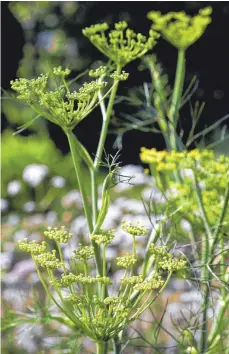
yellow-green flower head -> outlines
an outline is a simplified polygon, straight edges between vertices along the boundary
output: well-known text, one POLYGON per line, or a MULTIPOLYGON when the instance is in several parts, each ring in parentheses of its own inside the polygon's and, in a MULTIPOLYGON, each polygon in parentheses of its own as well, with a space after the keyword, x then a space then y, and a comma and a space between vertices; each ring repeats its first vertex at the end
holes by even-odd
POLYGON ((146 279, 142 282, 141 283, 137 283, 134 287, 134 290, 141 291, 150 291, 156 289, 157 289, 163 285, 164 283, 160 276, 156 275, 150 279, 146 279))
POLYGON ((108 285, 112 284, 112 283, 109 277, 104 276, 104 277, 98 275, 97 277, 85 276, 83 274, 75 275, 71 273, 67 274, 69 275, 62 274, 61 279, 53 280, 50 283, 55 286, 65 288, 74 283, 79 284, 91 284, 100 283, 108 285))
POLYGON ((123 71, 119 74, 116 70, 114 73, 109 76, 114 79, 116 81, 124 81, 128 79, 129 75, 129 74, 124 71, 123 71))
POLYGON ((146 235, 146 234, 149 230, 149 229, 142 225, 138 222, 135 224, 126 221, 122 221, 122 229, 128 233, 134 236, 142 236, 146 235))
POLYGON ((38 254, 40 255, 35 256, 35 258, 41 266, 46 268, 57 269, 62 267, 62 263, 60 261, 56 256, 56 250, 51 251, 53 252, 49 252, 38 254))
POLYGON ((48 76, 43 74, 36 79, 32 79, 32 80, 21 78, 11 82, 11 88, 20 94, 16 98, 23 100, 39 112, 41 116, 60 126, 64 129, 72 129, 94 109, 98 103, 98 92, 106 86, 106 82, 99 80, 92 81, 88 83, 84 83, 82 87, 77 91, 70 92, 63 80, 65 76, 69 74, 69 69, 63 69, 61 67, 55 68, 52 75, 59 76, 62 82, 58 88, 52 91, 47 88, 48 80, 48 76))
POLYGON ((88 246, 84 246, 81 244, 79 244, 79 246, 77 250, 73 251, 74 255, 75 258, 80 260, 82 261, 86 261, 94 257, 94 252, 93 247, 88 246))
POLYGON ((64 69, 60 66, 59 67, 55 67, 53 70, 53 74, 57 76, 64 77, 68 76, 68 74, 69 76, 71 72, 68 68, 64 69))
POLYGON ((89 72, 89 76, 95 78, 99 78, 104 75, 107 69, 107 67, 105 66, 100 66, 100 67, 94 70, 92 68, 89 72))
POLYGON ((65 226, 62 226, 60 229, 56 228, 56 227, 52 229, 51 227, 48 227, 47 231, 44 232, 44 235, 51 239, 55 240, 56 242, 63 243, 67 243, 69 240, 73 235, 65 230, 65 226))
POLYGON ((150 246, 149 251, 152 255, 158 256, 163 257, 161 256, 166 256, 168 253, 165 246, 156 246, 153 242, 150 246))
POLYGON ((25 101, 30 105, 37 104, 39 101, 42 94, 43 94, 48 82, 48 75, 41 74, 38 78, 34 79, 19 78, 14 81, 10 81, 11 87, 11 88, 19 94, 17 98, 25 101))
POLYGON ((114 237, 114 231, 113 229, 109 230, 106 230, 100 229, 99 233, 95 235, 91 235, 91 239, 97 243, 99 245, 103 244, 104 246, 108 246, 112 241, 114 237))
POLYGON ((121 278, 121 280, 122 284, 126 285, 127 284, 134 285, 142 283, 144 279, 142 279, 144 278, 140 275, 136 276, 133 276, 121 278))
POLYGON ((152 29, 160 32, 165 39, 173 45, 179 49, 186 49, 201 37, 209 23, 211 22, 211 17, 212 9, 210 6, 199 11, 197 15, 193 17, 188 16, 185 12, 171 12, 163 16, 160 11, 152 11, 148 13, 148 18, 153 21, 152 29))
POLYGON ((164 257, 158 262, 158 266, 165 270, 167 270, 170 272, 177 271, 183 269, 186 265, 186 260, 183 258, 178 259, 176 258, 172 258, 172 255, 169 254, 168 255, 164 257), (168 256, 170 255, 170 257, 168 256))
POLYGON ((156 44, 156 40, 159 36, 158 32, 152 31, 150 33, 150 37, 148 38, 139 33, 135 33, 133 30, 129 29, 127 24, 124 20, 115 24, 115 29, 110 31, 108 35, 106 35, 106 31, 109 27, 107 23, 97 24, 84 29, 83 33, 92 43, 95 47, 119 66, 124 67, 128 63, 144 55, 148 51, 156 44))
POLYGON ((123 268, 128 268, 134 265, 137 261, 138 260, 134 257, 135 256, 129 253, 127 253, 123 256, 119 257, 117 257, 117 265, 123 268))
POLYGON ((23 242, 22 240, 18 241, 18 245, 21 250, 27 252, 28 252, 35 255, 36 254, 40 254, 45 252, 46 248, 46 242, 44 241, 40 244, 35 241, 31 241, 29 242, 27 238, 24 238, 23 242))

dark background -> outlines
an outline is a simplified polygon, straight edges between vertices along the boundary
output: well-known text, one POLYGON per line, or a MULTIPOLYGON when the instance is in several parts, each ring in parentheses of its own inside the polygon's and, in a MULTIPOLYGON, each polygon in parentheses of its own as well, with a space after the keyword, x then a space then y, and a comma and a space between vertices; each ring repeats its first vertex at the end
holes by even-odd
MULTIPOLYGON (((158 1, 150 2, 139 1, 133 2, 126 1, 100 2, 80 2, 82 14, 85 10, 87 14, 84 24, 79 22, 69 24, 68 31, 70 35, 80 37, 82 28, 92 24, 106 20, 111 23, 117 21, 128 15, 129 19, 129 25, 137 32, 147 33, 152 23, 145 17, 150 10, 158 10, 164 13, 171 11, 178 11, 183 10, 192 15, 196 14, 201 7, 212 6, 213 10, 212 22, 200 40, 187 50, 187 62, 186 77, 188 81, 196 73, 200 81, 199 90, 194 98, 206 102, 206 107, 203 113, 198 129, 211 124, 229 112, 229 102, 228 86, 229 78, 229 56, 228 52, 229 32, 229 2, 162 2, 158 1)), ((2 12, 2 88, 9 89, 9 81, 15 79, 19 60, 23 57, 22 49, 24 44, 23 31, 20 25, 8 9, 8 2, 1 2, 2 12)), ((141 146, 164 148, 163 139, 158 135, 133 131, 124 136, 122 159, 123 163, 139 163, 139 150, 141 146)), ((99 115, 95 113, 96 118, 90 119, 85 119, 77 133, 82 141, 91 153, 95 152, 98 139, 99 129, 101 121, 99 115)), ((173 83, 176 63, 176 49, 161 39, 154 49, 173 83)), ((137 72, 139 61, 135 61, 124 69, 131 74, 127 82, 123 83, 118 94, 126 94, 129 87, 140 85, 145 81, 150 81, 148 72, 137 72)), ((86 38, 82 38, 80 46, 80 53, 90 55, 92 63, 96 60, 105 58, 91 44, 86 38)), ((50 132, 58 147, 64 152, 68 151, 67 143, 60 129, 50 124, 50 132)), ((188 129, 190 123, 189 110, 184 110, 182 117, 183 127, 188 129)), ((106 147, 107 151, 112 152, 114 137, 109 135, 106 147)), ((119 105, 115 107, 116 116, 120 115, 118 110, 124 111, 126 106, 119 105)), ((2 129, 6 128, 8 124, 3 116, 2 129)))

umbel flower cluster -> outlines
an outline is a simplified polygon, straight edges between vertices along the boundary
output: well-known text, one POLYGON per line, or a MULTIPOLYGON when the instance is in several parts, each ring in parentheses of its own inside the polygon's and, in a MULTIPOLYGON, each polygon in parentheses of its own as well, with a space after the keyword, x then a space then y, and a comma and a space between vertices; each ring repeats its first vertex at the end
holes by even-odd
MULTIPOLYGON (((172 208, 177 208, 182 205, 181 214, 186 216, 187 220, 197 224, 198 218, 201 214, 200 204, 205 212, 210 225, 214 226, 216 224, 225 202, 225 197, 229 184, 229 157, 224 155, 216 156, 214 152, 210 150, 202 150, 196 149, 189 151, 177 152, 179 151, 158 151, 152 147, 152 149, 142 148, 140 155, 142 162, 149 164, 151 172, 156 178, 158 187, 165 193, 172 208), (177 176, 178 170, 180 174, 177 176)), ((227 207, 225 211, 225 227, 227 227, 229 220, 229 211, 227 207)))
MULTIPOLYGON (((63 314, 67 318, 85 334, 97 342, 101 341, 105 342, 114 337, 129 324, 140 316, 155 300, 166 287, 173 273, 184 268, 187 262, 182 258, 174 258, 165 247, 152 244, 149 249, 149 257, 151 266, 146 276, 135 264, 140 262, 136 249, 136 236, 145 236, 149 230, 139 223, 133 224, 123 221, 123 230, 133 238, 133 253, 128 253, 116 259, 116 266, 125 270, 120 280, 119 288, 115 296, 111 278, 107 274, 106 252, 103 252, 103 274, 93 275, 93 264, 90 260, 95 258, 93 246, 79 244, 77 249, 73 251, 72 260, 69 264, 75 264, 74 269, 64 263, 62 252, 60 244, 68 242, 72 235, 66 231, 64 227, 53 229, 49 227, 44 233, 46 237, 56 242, 58 250, 47 251, 49 245, 44 241, 40 244, 34 241, 30 242, 26 239, 17 243, 20 249, 30 253, 43 286, 63 314)), ((114 230, 101 230, 95 235, 91 235, 91 239, 106 251, 107 246, 111 243, 114 237, 114 230)))
POLYGON ((163 38, 179 49, 186 49, 200 38, 204 32, 207 26, 211 21, 211 16, 212 11, 211 7, 206 7, 208 8, 201 9, 197 15, 193 17, 188 16, 185 12, 170 12, 164 15, 163 15, 158 11, 152 11, 148 13, 148 18, 153 21, 152 29, 160 32, 163 38))
POLYGON ((151 30, 148 38, 140 33, 136 33, 132 30, 128 28, 128 24, 124 21, 122 21, 115 24, 115 29, 110 31, 106 37, 106 32, 109 28, 108 23, 96 24, 84 29, 83 33, 92 43, 99 50, 106 56, 112 60, 120 68, 122 68, 131 61, 141 57, 149 51, 156 43, 156 41, 159 35, 156 31, 151 30))
MULTIPOLYGON (((106 87, 107 83, 101 79, 107 67, 101 67, 94 71, 90 70, 90 76, 97 78, 90 82, 86 82, 80 87, 78 91, 70 91, 66 78, 71 73, 69 69, 64 69, 60 66, 53 69, 52 74, 48 75, 42 73, 38 78, 32 79, 21 78, 11 81, 11 88, 18 93, 17 98, 24 101, 36 112, 50 121, 62 127, 62 129, 72 130, 75 126, 91 113, 94 108, 99 104, 98 93, 106 87), (55 81, 57 85, 55 89, 50 89, 51 81, 55 81)), ((115 72, 111 74, 111 78, 117 82, 120 80, 125 80, 128 78, 128 74, 124 72, 118 74, 115 72)), ((110 93, 109 89, 103 98, 104 98, 110 93)))

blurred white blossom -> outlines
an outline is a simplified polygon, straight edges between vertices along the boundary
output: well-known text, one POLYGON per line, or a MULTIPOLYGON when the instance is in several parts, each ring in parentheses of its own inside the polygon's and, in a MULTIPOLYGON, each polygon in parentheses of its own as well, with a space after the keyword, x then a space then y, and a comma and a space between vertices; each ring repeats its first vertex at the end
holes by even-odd
POLYGON ((66 182, 64 178, 61 176, 54 176, 51 180, 51 184, 56 188, 62 188, 64 187, 66 182))
POLYGON ((26 166, 25 169, 24 168, 22 176, 24 180, 24 181, 31 185, 33 187, 35 187, 41 183, 41 182, 45 177, 48 173, 48 168, 46 165, 33 164, 26 166))
POLYGON ((21 188, 21 182, 16 180, 12 180, 14 181, 9 182, 7 186, 7 190, 8 194, 12 196, 16 195, 20 192, 21 188))

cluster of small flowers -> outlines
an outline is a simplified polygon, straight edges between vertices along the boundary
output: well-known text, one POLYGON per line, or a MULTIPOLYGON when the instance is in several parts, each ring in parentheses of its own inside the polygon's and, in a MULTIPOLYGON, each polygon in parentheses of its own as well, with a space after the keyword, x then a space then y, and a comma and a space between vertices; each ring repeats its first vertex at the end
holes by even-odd
POLYGON ((173 259, 171 254, 168 254, 168 255, 164 257, 160 260, 158 262, 158 266, 165 270, 167 270, 170 272, 174 272, 180 270, 184 268, 186 264, 186 260, 183 258, 180 259, 174 258, 173 259))
POLYGON ((185 12, 171 12, 163 15, 158 11, 152 11, 148 13, 148 18, 153 21, 152 29, 160 32, 165 39, 169 42, 176 47, 180 49, 185 49, 191 45, 201 37, 205 30, 207 26, 211 21, 211 16, 212 10, 210 6, 199 11, 199 14, 193 17, 188 16, 185 12))
POLYGON ((53 73, 54 75, 64 77, 70 75, 71 71, 67 68, 66 69, 62 69, 62 67, 60 66, 58 67, 57 67, 53 69, 53 73))
POLYGON ((146 235, 146 234, 149 230, 138 222, 136 224, 130 223, 132 222, 123 221, 122 224, 122 229, 128 233, 134 236, 142 236, 146 235))
POLYGON ((19 248, 23 251, 28 252, 35 255, 36 254, 40 254, 45 252, 46 248, 46 242, 44 241, 40 244, 35 241, 34 240, 29 242, 27 238, 23 238, 25 239, 23 241, 19 240, 18 243, 19 248))
POLYGON ((104 75, 107 69, 105 66, 100 66, 100 67, 94 70, 92 68, 89 72, 89 76, 94 78, 98 78, 104 75))
POLYGON ((53 252, 49 252, 38 254, 40 255, 35 256, 35 260, 43 267, 47 268, 56 269, 61 268, 63 265, 60 261, 56 256, 56 250, 51 251, 53 252))
POLYGON ((141 291, 149 291, 160 288, 164 283, 164 282, 159 275, 155 275, 150 279, 146 279, 142 282, 138 282, 134 287, 134 290, 141 291))
POLYGON ((94 252, 93 247, 88 246, 84 246, 81 244, 80 243, 78 249, 73 251, 74 255, 75 258, 85 262, 86 261, 94 257, 94 252))
POLYGON ((105 55, 111 59, 114 62, 121 67, 123 67, 128 63, 133 60, 142 56, 156 44, 156 41, 159 36, 159 34, 151 29, 150 33, 150 37, 148 38, 139 33, 137 34, 132 30, 128 29, 128 25, 124 20, 115 24, 115 29, 110 32, 108 38, 104 32, 110 27, 106 23, 93 25, 83 30, 83 34, 105 55))
POLYGON ((107 285, 111 285, 112 283, 109 277, 104 276, 104 277, 97 275, 99 276, 94 277, 88 276, 84 276, 83 274, 75 275, 73 273, 69 273, 68 275, 63 274, 61 277, 61 279, 56 279, 51 281, 50 283, 54 286, 60 287, 64 288, 69 286, 74 283, 81 284, 90 284, 101 283, 107 285))
POLYGON ((116 230, 111 229, 106 231, 102 229, 100 229, 99 233, 94 235, 91 235, 91 239, 96 243, 99 245, 103 244, 106 247, 111 243, 114 237, 114 231, 116 230))
POLYGON ((144 280, 142 276, 140 275, 136 276, 125 277, 121 278, 121 283, 124 285, 128 285, 126 284, 133 285, 134 285, 142 283, 144 280))
POLYGON ((68 232, 65 230, 65 226, 63 226, 59 229, 56 227, 52 229, 51 227, 48 227, 47 231, 44 232, 44 235, 51 239, 55 240, 57 242, 62 243, 66 243, 68 242, 71 237, 72 239, 73 234, 68 232))
POLYGON ((128 268, 134 265, 137 261, 138 260, 134 257, 135 256, 129 253, 127 253, 123 256, 119 257, 117 257, 117 265, 124 268, 128 268))
MULTIPOLYGON (((107 82, 97 80, 84 84, 79 90, 71 93, 65 88, 67 85, 64 80, 65 85, 62 85, 53 91, 45 89, 48 83, 48 76, 42 74, 36 79, 28 80, 30 79, 21 78, 11 82, 11 88, 20 94, 16 98, 26 101, 27 104, 32 105, 40 105, 42 109, 42 116, 54 123, 57 124, 63 128, 68 128, 72 129, 84 118, 88 115, 91 110, 95 107, 98 102, 97 98, 99 90, 103 89, 107 84, 107 82)), ((60 76, 62 80, 71 73, 69 69, 64 69, 60 66, 53 69, 53 75, 60 76)))
POLYGON ((117 81, 124 81, 128 79, 129 75, 129 74, 124 71, 121 72, 123 73, 119 73, 116 71, 110 75, 110 77, 117 81))

